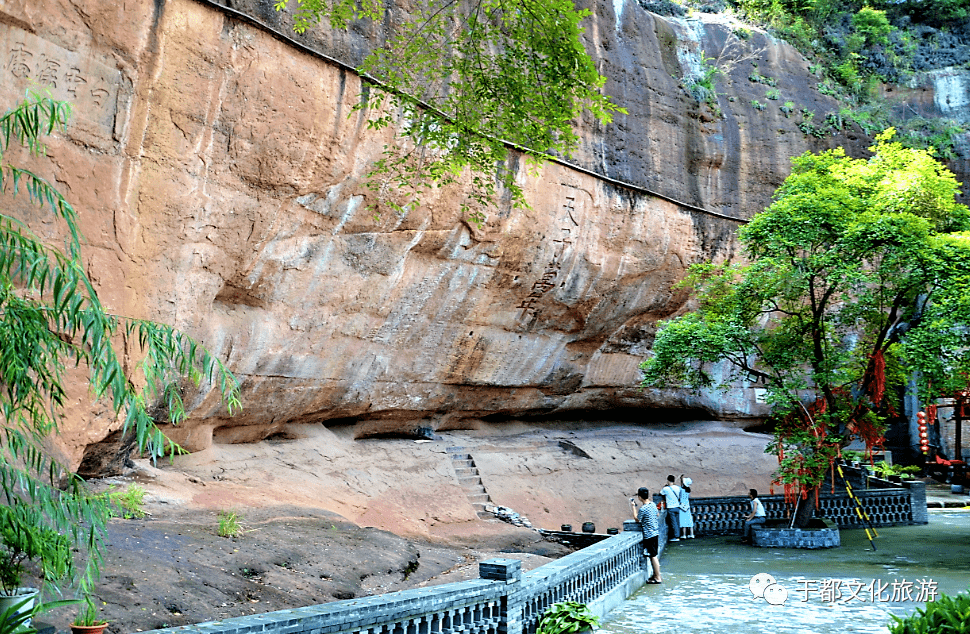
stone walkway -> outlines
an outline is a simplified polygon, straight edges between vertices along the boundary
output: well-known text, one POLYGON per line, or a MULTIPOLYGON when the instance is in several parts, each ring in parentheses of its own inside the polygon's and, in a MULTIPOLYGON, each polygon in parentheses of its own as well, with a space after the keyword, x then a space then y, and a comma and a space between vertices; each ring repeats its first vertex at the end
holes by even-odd
POLYGON ((951 492, 951 485, 940 483, 932 479, 926 479, 926 496, 928 508, 959 508, 970 507, 970 497, 965 486, 963 494, 956 494, 951 492))

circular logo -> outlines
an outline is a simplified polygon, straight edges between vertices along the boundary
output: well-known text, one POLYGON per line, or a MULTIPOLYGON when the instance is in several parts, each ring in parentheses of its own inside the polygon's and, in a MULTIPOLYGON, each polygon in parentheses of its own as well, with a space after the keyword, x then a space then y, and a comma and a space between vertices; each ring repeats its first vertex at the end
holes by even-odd
POLYGON ((765 573, 758 573, 750 579, 749 586, 750 590, 755 598, 763 598, 765 589, 766 588, 771 585, 776 584, 776 580, 769 574, 765 573))

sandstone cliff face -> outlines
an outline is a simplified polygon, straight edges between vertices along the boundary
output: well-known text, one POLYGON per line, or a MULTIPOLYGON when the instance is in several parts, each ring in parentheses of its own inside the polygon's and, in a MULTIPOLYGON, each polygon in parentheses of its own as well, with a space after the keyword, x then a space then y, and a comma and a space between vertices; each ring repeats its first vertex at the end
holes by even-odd
MULTIPOLYGON (((630 111, 608 127, 587 126, 575 167, 550 162, 535 179, 520 173, 532 210, 501 210, 481 230, 462 221, 457 212, 458 190, 443 190, 406 217, 373 214, 361 179, 392 134, 368 131, 358 115, 349 116, 360 89, 357 75, 217 5, 196 0, 138 1, 105 4, 91 0, 0 1, 0 43, 4 48, 2 99, 12 105, 32 83, 76 104, 76 115, 66 136, 55 140, 39 170, 53 178, 79 210, 88 242, 89 269, 111 311, 173 323, 201 340, 233 370, 242 382, 244 411, 229 419, 208 387, 188 393, 189 421, 169 433, 189 450, 268 437, 288 424, 355 420, 359 434, 468 427, 479 417, 668 407, 723 417, 759 416, 754 386, 742 386, 728 395, 638 391, 638 365, 660 320, 685 310, 685 293, 670 289, 690 263, 735 256, 734 232, 740 220, 762 209, 789 171, 789 156, 842 144, 858 155, 869 141, 859 133, 814 140, 778 107, 787 101, 823 116, 837 104, 814 90, 816 81, 795 49, 758 33, 740 40, 729 26, 705 19, 676 20, 657 17, 631 1, 597 4, 587 30, 588 44, 610 80, 606 90, 630 111), (716 99, 723 118, 686 89, 703 62, 702 52, 722 69, 716 99), (747 80, 753 71, 774 81, 780 99, 766 99, 767 86, 747 80)), ((83 389, 78 388, 79 409, 69 412, 66 453, 76 465, 87 446, 118 428, 107 412, 82 408, 83 389)), ((343 35, 318 30, 301 43, 354 64, 379 32, 343 35)), ((283 33, 288 25, 268 1, 234 6, 283 33)))

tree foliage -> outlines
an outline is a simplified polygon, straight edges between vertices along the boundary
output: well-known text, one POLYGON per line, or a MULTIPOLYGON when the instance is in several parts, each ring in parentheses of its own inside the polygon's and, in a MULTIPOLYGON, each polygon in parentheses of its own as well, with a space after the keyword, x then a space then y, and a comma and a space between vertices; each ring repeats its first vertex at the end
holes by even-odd
MULTIPOLYGON (((513 205, 526 205, 508 154, 508 143, 517 146, 536 162, 549 155, 569 155, 579 144, 573 123, 587 112, 604 124, 617 112, 625 112, 600 91, 605 82, 582 45, 580 23, 590 12, 575 9, 572 0, 478 0, 468 3, 451 0, 412 3, 410 13, 399 21, 390 21, 385 45, 369 53, 360 69, 366 83, 360 108, 368 111, 370 127, 383 128, 399 118, 404 121, 402 146, 388 146, 370 174, 369 183, 381 203, 401 213, 429 189, 447 185, 467 173, 472 182, 464 210, 470 219, 481 224, 487 207, 496 205, 503 190, 509 192, 513 205)), ((296 0, 294 29, 300 33, 325 20, 334 28, 345 28, 355 20, 384 18, 384 4, 375 0, 296 0)), ((289 0, 277 1, 277 11, 287 7, 289 0)))
POLYGON ((645 386, 685 385, 697 388, 756 381, 763 384, 776 421, 776 442, 768 449, 780 456, 779 482, 806 493, 819 484, 837 451, 852 437, 861 437, 871 446, 880 442, 885 419, 897 410, 894 394, 911 375, 916 377, 923 400, 966 387, 970 368, 970 212, 956 201, 959 182, 929 151, 909 149, 894 141, 892 128, 878 136, 871 159, 849 159, 841 148, 794 158, 792 173, 775 193, 774 202, 738 231, 746 263, 694 265, 684 283, 693 288, 699 309, 662 325, 649 359, 642 364, 645 386))
POLYGON ((109 499, 86 492, 83 481, 52 459, 46 449, 49 436, 57 434, 65 405, 65 372, 73 366, 86 369, 92 398, 105 401, 123 422, 123 432, 133 434, 139 450, 155 457, 179 450, 158 429, 147 408, 164 401, 173 424, 185 417, 177 382, 182 376, 220 390, 230 413, 239 407, 237 382, 220 361, 186 335, 166 325, 113 315, 103 308, 83 265, 77 214, 69 202, 46 179, 7 160, 11 150, 20 145, 36 156, 44 153, 43 138, 67 126, 69 105, 33 95, 0 118, 0 189, 11 199, 25 196, 39 210, 47 211, 63 230, 64 246, 54 246, 44 241, 8 209, 0 209, 0 410, 3 442, 0 451, 0 527, 3 561, 22 564, 24 559, 36 559, 47 581, 77 581, 86 588, 96 579, 104 542, 104 528, 111 511, 109 499), (118 345, 139 362, 130 368, 119 356, 118 345), (70 549, 61 548, 65 543, 44 536, 68 536, 70 549))

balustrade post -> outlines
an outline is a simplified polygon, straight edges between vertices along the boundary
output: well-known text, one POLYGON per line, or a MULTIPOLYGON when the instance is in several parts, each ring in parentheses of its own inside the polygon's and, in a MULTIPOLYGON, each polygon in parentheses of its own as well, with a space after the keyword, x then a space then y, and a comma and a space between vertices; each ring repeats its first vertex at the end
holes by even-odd
POLYGON ((487 560, 480 562, 479 567, 480 578, 504 582, 508 585, 500 600, 499 619, 497 634, 522 634, 522 614, 525 597, 523 596, 521 580, 522 576, 520 560, 500 558, 487 560))

